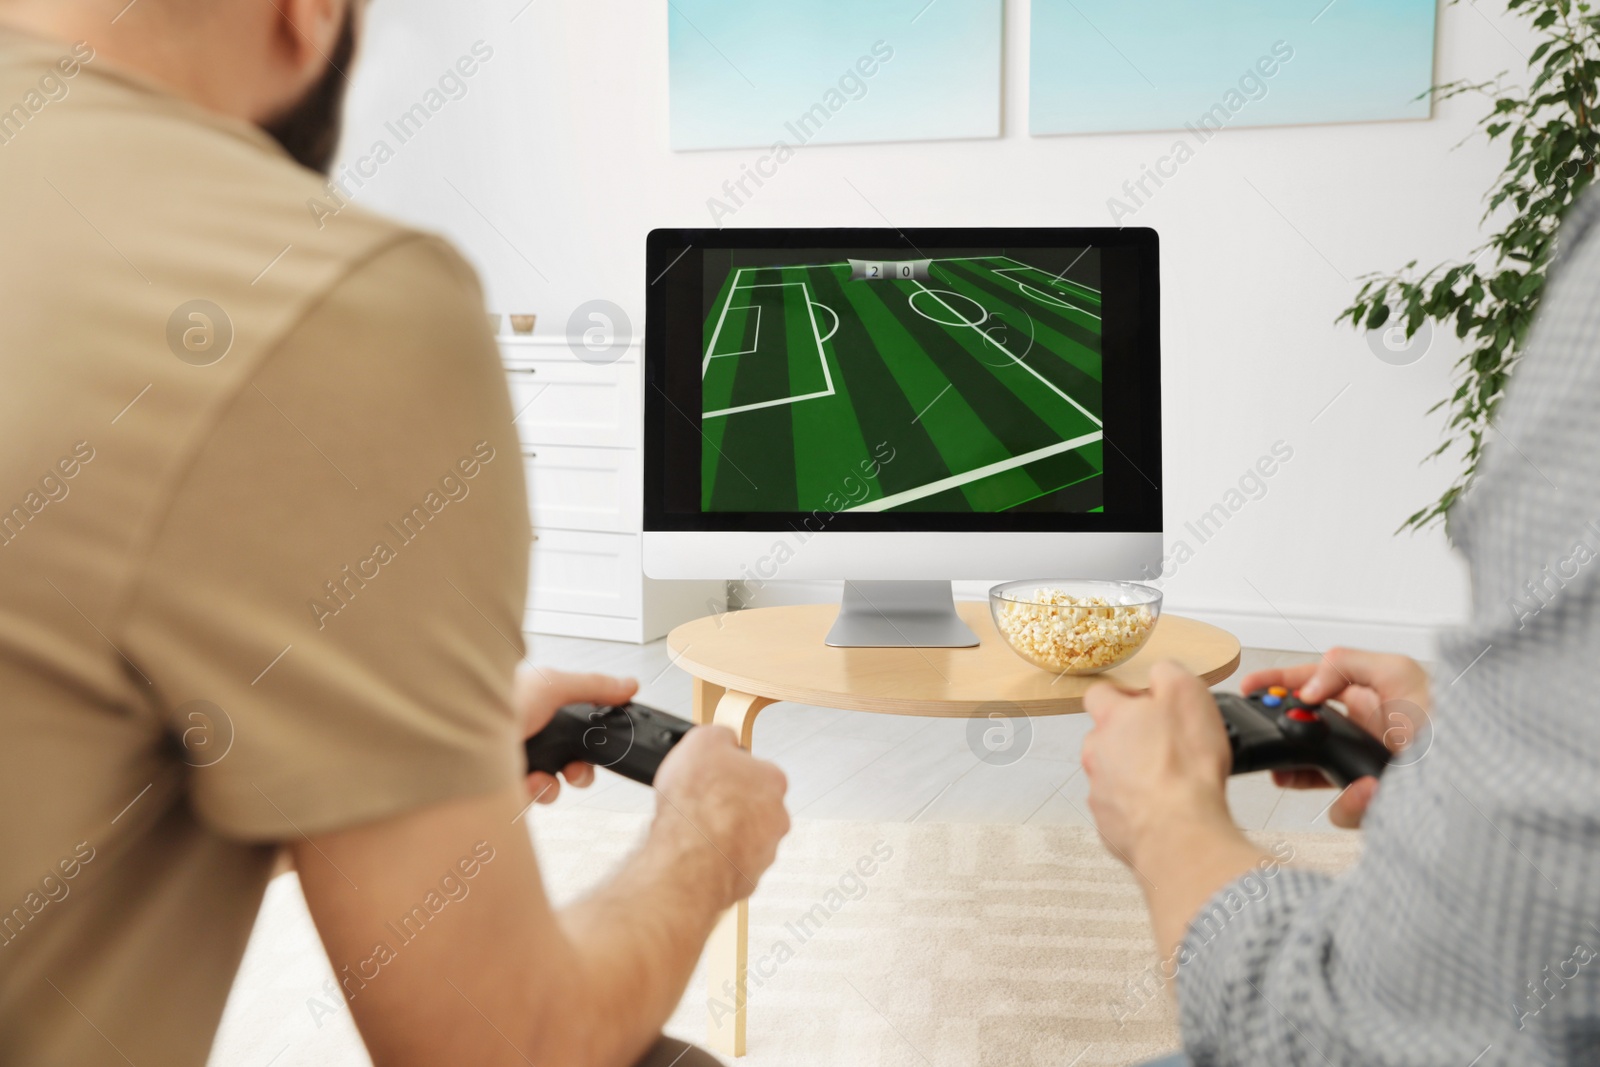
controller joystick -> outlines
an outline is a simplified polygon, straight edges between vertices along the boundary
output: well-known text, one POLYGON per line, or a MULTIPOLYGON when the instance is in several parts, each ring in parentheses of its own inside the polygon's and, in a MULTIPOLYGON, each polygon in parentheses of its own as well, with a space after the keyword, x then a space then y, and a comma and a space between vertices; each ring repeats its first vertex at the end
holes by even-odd
POLYGON ((1332 708, 1304 702, 1281 686, 1273 686, 1244 696, 1213 692, 1224 721, 1233 755, 1232 775, 1264 770, 1318 769, 1341 789, 1361 777, 1382 775, 1391 755, 1381 741, 1332 708))
POLYGON ((528 770, 555 774, 571 762, 581 761, 608 768, 632 780, 649 786, 667 753, 693 726, 691 722, 635 702, 611 707, 580 702, 562 707, 546 727, 525 742, 528 770))

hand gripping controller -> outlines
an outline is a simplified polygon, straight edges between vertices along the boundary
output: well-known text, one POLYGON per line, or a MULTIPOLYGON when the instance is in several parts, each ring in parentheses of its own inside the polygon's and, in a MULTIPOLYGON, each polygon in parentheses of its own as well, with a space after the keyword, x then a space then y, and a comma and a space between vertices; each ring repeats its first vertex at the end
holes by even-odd
POLYGON ((668 752, 694 726, 690 722, 638 703, 606 707, 585 702, 561 707, 549 724, 525 742, 528 770, 555 774, 572 762, 581 761, 608 768, 632 780, 649 785, 668 752))
POLYGON ((1337 787, 1344 788, 1360 777, 1382 775, 1391 755, 1382 742, 1333 709, 1303 702, 1282 687, 1275 686, 1243 696, 1224 693, 1213 693, 1224 720, 1233 756, 1233 775, 1271 769, 1319 768, 1337 787))

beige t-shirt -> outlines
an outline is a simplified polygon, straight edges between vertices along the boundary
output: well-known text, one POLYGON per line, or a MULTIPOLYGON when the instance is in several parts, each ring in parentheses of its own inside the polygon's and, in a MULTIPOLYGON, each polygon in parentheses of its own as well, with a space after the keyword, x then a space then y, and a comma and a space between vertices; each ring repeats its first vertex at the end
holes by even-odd
POLYGON ((527 579, 530 515, 507 391, 472 270, 444 243, 341 203, 254 127, 219 118, 112 69, 88 48, 0 34, 0 701, 0 1064, 203 1065, 279 843, 518 782, 521 756, 509 701, 527 579))

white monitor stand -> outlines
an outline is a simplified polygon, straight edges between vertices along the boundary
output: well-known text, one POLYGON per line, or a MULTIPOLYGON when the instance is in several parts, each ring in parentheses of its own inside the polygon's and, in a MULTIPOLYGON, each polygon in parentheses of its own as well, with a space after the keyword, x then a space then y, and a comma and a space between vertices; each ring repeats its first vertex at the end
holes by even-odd
POLYGON ((948 581, 924 580, 883 580, 859 581, 846 579, 844 583, 839 614, 826 639, 826 645, 837 647, 904 647, 949 648, 974 647, 980 643, 976 635, 956 614, 952 584, 948 581))
POLYGON ((832 647, 976 647, 978 636, 956 613, 951 580, 1019 576, 1127 579, 1160 572, 1164 540, 1161 532, 921 532, 912 536, 891 532, 821 532, 808 535, 802 544, 794 532, 722 531, 665 531, 645 529, 641 556, 645 573, 653 579, 735 578, 764 583, 789 579, 836 580, 843 575, 874 574, 877 580, 844 579, 839 615, 825 640, 832 647), (754 564, 729 563, 754 559, 754 564))

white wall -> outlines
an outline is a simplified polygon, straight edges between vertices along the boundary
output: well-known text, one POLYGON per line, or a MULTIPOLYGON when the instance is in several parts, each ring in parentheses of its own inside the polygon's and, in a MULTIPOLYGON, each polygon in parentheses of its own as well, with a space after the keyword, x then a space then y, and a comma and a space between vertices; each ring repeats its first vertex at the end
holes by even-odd
MULTIPOLYGON (((1374 358, 1361 334, 1331 325, 1365 272, 1462 255, 1477 244, 1481 196, 1496 172, 1498 153, 1467 137, 1483 105, 1475 99, 1440 104, 1433 121, 1227 131, 1202 149, 1129 223, 1157 228, 1163 241, 1167 526, 1170 538, 1187 537, 1196 555, 1165 583, 1170 607, 1225 621, 1249 644, 1305 648, 1343 640, 1422 650, 1431 629, 1458 618, 1466 605, 1465 575, 1439 534, 1393 536, 1399 521, 1442 490, 1449 471, 1417 465, 1437 441, 1441 420, 1423 413, 1444 392, 1457 348, 1445 337, 1417 364, 1395 368, 1374 358), (1203 546, 1183 531, 1279 439, 1295 450, 1262 499, 1249 503, 1203 546)), ((646 0, 495 0, 465 12, 425 0, 377 3, 356 86, 345 158, 362 156, 388 120, 415 102, 479 38, 495 49, 460 100, 447 105, 355 194, 357 200, 453 236, 482 271, 492 310, 539 312, 539 332, 556 340, 574 306, 597 296, 618 302, 642 324, 644 235, 651 227, 710 225, 706 201, 758 151, 674 153, 667 150, 666 3, 646 0)), ((884 225, 879 210, 895 225, 1108 225, 1107 200, 1172 145, 1173 134, 1033 138, 1026 133, 1028 4, 1007 0, 1006 133, 998 140, 803 148, 728 224, 742 226, 884 225)), ((1438 79, 1483 78, 1525 66, 1526 39, 1515 22, 1480 5, 1440 5, 1438 79)))

